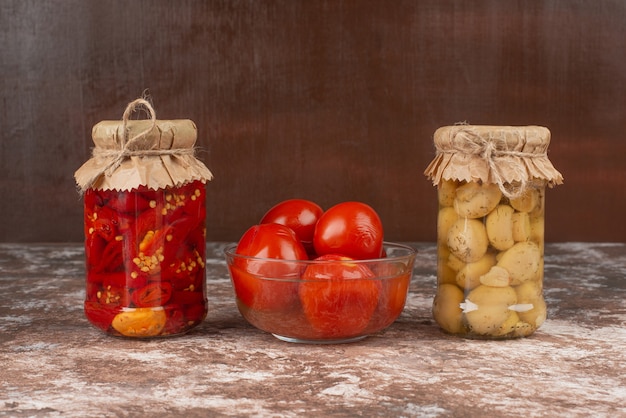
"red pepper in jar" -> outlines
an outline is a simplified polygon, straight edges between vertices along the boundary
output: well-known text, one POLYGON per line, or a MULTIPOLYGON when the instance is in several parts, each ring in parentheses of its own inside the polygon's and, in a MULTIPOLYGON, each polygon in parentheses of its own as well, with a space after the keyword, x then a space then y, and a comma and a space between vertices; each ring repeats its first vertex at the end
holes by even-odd
POLYGON ((103 272, 105 273, 90 271, 88 274, 88 282, 91 284, 98 284, 102 286, 112 285, 118 287, 127 287, 128 275, 127 271, 109 272, 103 272))
POLYGON ((144 211, 150 207, 150 200, 142 193, 135 193, 128 191, 123 191, 114 196, 107 202, 107 206, 120 213, 126 213, 135 214, 144 211))
POLYGON ((205 299, 201 288, 196 290, 191 290, 174 291, 171 298, 171 302, 174 304, 178 304, 182 306, 189 306, 201 304, 205 299))
POLYGON ((108 243, 99 235, 94 233, 86 235, 85 243, 85 250, 88 267, 91 270, 98 270, 98 266, 100 265, 100 257, 108 243))
POLYGON ((179 330, 187 328, 187 325, 184 313, 182 307, 174 304, 169 304, 168 309, 166 313, 166 321, 164 329, 164 333, 171 334, 179 332, 179 330))
POLYGON ((172 285, 167 282, 154 282, 148 284, 140 289, 135 290, 132 294, 131 299, 134 304, 138 307, 150 307, 163 306, 168 302, 172 295, 172 285))
MULTIPOLYGON (((96 198, 87 199, 95 206, 86 208, 86 238, 85 245, 88 264, 88 287, 86 309, 92 309, 96 304, 102 307, 121 307, 127 309, 163 307, 167 320, 163 333, 177 333, 201 321, 206 314, 206 298, 204 294, 204 274, 205 228, 202 218, 197 214, 204 214, 204 201, 198 198, 198 185, 194 184, 174 191, 132 191, 117 199, 114 191, 99 191, 96 198), (134 203, 135 213, 130 213, 134 203), (133 193, 140 197, 132 198, 133 193)), ((104 321, 116 316, 109 311, 97 312, 99 327, 109 327, 104 321)))
POLYGON ((109 242, 113 240, 118 233, 118 222, 116 213, 106 206, 98 209, 94 210, 93 215, 94 219, 92 225, 93 231, 89 231, 99 235, 105 240, 109 242))
POLYGON ((124 260, 122 252, 123 250, 123 238, 119 236, 108 242, 100 255, 98 264, 94 266, 93 270, 97 272, 107 271, 112 272, 118 271, 124 267, 124 260))
POLYGON ((86 300, 84 306, 85 314, 90 323, 103 330, 108 331, 115 316, 122 310, 120 307, 116 308, 109 308, 99 303, 98 301, 86 300))

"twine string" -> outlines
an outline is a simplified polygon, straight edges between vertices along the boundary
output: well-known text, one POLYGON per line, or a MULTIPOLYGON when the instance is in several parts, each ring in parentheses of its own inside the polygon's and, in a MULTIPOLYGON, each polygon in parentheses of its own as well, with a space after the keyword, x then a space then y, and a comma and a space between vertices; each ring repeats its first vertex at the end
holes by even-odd
POLYGON ((109 158, 116 158, 122 154, 122 160, 127 157, 134 156, 150 156, 173 155, 194 155, 195 151, 193 148, 188 148, 180 149, 163 149, 141 150, 130 150, 126 149, 120 152, 120 150, 100 149, 94 149, 92 153, 94 157, 109 158))
MULTIPOLYGON (((109 174, 115 171, 125 159, 133 155, 142 154, 149 150, 139 151, 132 150, 128 148, 153 130, 156 125, 156 113, 150 103, 146 100, 142 98, 138 98, 127 105, 122 118, 122 136, 120 139, 120 148, 116 150, 104 150, 94 149, 93 154, 94 157, 99 157, 112 158, 112 161, 103 170, 103 172, 109 174), (140 106, 145 107, 150 118, 151 124, 143 131, 138 133, 129 139, 128 123, 130 116, 140 106)), ((173 151, 171 150, 163 150, 166 151, 173 151)))
POLYGON ((156 124, 156 113, 153 108, 151 104, 146 100, 142 98, 139 98, 130 103, 125 110, 122 117, 123 125, 123 135, 122 139, 121 148, 124 149, 127 143, 131 143, 142 137, 148 133, 153 129, 156 124), (136 110, 139 105, 143 105, 146 109, 152 123, 150 127, 136 135, 127 141, 128 134, 127 125, 131 114, 136 110))
POLYGON ((139 98, 128 104, 123 114, 122 121, 122 135, 120 139, 120 147, 116 149, 104 149, 96 147, 92 151, 93 158, 110 160, 96 172, 95 171, 91 177, 81 189, 83 193, 89 188, 93 186, 96 182, 103 174, 109 176, 119 168, 123 161, 132 156, 156 156, 171 155, 178 156, 194 154, 194 148, 157 149, 158 144, 154 144, 152 149, 133 149, 133 145, 143 138, 155 128, 157 120, 155 111, 151 104, 143 98, 139 98), (146 110, 151 122, 149 126, 144 130, 129 138, 128 122, 131 114, 136 111, 139 106, 143 106, 146 110))
POLYGON ((544 158, 548 156, 546 152, 540 153, 526 152, 504 149, 498 149, 496 142, 492 137, 487 139, 482 137, 469 129, 460 129, 451 140, 451 147, 444 149, 437 146, 437 153, 449 154, 462 153, 476 156, 483 160, 488 166, 494 183, 498 185, 503 194, 509 199, 521 197, 527 186, 529 181, 528 172, 523 160, 529 158, 544 158), (519 186, 505 180, 504 171, 511 172, 512 170, 519 180, 519 186), (499 160, 503 157, 519 157, 516 159, 508 159, 504 161, 499 160))

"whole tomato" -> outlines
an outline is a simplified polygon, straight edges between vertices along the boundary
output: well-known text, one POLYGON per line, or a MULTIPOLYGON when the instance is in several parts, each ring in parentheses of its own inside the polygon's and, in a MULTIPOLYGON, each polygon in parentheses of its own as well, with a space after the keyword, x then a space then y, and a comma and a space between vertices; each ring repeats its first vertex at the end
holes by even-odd
POLYGON ((377 266, 377 270, 373 270, 376 277, 380 278, 381 286, 381 292, 378 306, 370 323, 368 328, 379 329, 384 328, 394 322, 402 312, 405 306, 406 299, 411 278, 412 271, 403 264, 384 263, 377 266))
POLYGON ((313 243, 315 251, 319 255, 335 253, 358 259, 370 259, 382 257, 383 251, 383 228, 381 219, 372 207, 364 203, 351 201, 337 204, 327 210, 320 216, 314 232, 313 243))
POLYGON ((352 258, 336 254, 327 254, 316 259, 327 263, 315 263, 308 266, 302 277, 303 281, 299 288, 299 295, 303 310, 312 327, 327 339, 347 338, 357 336, 367 327, 377 306, 381 289, 381 282, 374 279, 374 273, 366 266, 351 262, 352 258))
POLYGON ((290 199, 281 202, 272 207, 262 218, 260 224, 271 223, 277 223, 287 226, 293 230, 298 238, 302 243, 309 254, 313 253, 313 236, 316 224, 323 211, 321 207, 312 201, 303 199, 290 199))
POLYGON ((307 253, 293 231, 287 226, 274 223, 256 225, 248 229, 241 238, 235 251, 238 254, 255 258, 237 258, 230 267, 232 279, 236 294, 240 301, 251 309, 266 310, 283 310, 290 309, 297 300, 297 283, 291 279, 298 279, 301 272, 299 266, 295 263, 281 262, 281 260, 307 260, 307 253))

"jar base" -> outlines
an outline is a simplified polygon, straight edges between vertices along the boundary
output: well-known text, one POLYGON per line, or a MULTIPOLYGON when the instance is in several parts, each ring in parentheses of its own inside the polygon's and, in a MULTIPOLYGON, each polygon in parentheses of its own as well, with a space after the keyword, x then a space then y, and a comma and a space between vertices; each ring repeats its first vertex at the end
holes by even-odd
POLYGON ((467 333, 452 333, 440 328, 440 332, 449 336, 461 338, 469 340, 478 340, 487 341, 491 340, 495 341, 504 340, 513 340, 522 339, 533 335, 534 332, 527 335, 513 334, 510 333, 505 335, 483 335, 467 333))

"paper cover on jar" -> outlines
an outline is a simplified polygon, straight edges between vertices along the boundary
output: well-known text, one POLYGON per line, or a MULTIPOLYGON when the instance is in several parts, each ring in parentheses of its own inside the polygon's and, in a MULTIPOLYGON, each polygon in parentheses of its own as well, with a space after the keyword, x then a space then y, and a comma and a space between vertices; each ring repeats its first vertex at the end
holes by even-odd
POLYGON ((497 184, 504 190, 511 185, 517 189, 524 189, 525 184, 536 179, 545 181, 550 186, 563 183, 563 178, 548 159, 547 152, 550 141, 550 132, 547 128, 539 126, 496 126, 461 124, 441 127, 434 133, 434 141, 436 149, 436 156, 423 173, 437 185, 446 180, 481 182, 497 184))
POLYGON ((211 180, 213 176, 207 167, 194 156, 194 146, 197 139, 197 128, 193 121, 184 119, 178 120, 157 120, 154 111, 147 101, 139 99, 129 104, 122 121, 101 121, 92 128, 92 137, 95 145, 91 159, 84 163, 75 173, 75 179, 81 192, 91 188, 99 190, 129 190, 142 186, 147 186, 151 189, 174 187, 196 180, 204 182, 211 180), (144 105, 151 113, 151 120, 127 120, 137 105, 144 105))

